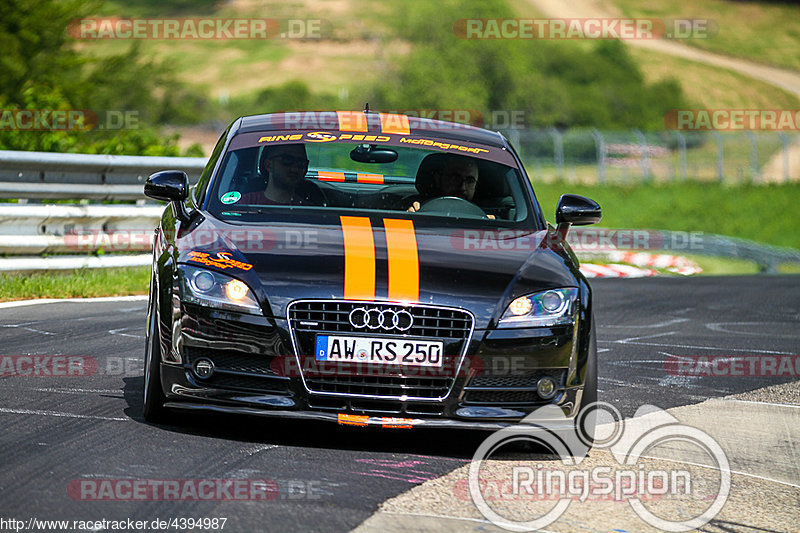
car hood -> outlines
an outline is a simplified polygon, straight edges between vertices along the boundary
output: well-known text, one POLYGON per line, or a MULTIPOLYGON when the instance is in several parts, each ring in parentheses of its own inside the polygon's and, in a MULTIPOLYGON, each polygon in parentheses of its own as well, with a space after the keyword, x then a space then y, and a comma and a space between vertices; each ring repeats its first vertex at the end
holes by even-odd
POLYGON ((476 317, 476 329, 486 328, 516 296, 555 287, 576 286, 577 267, 572 263, 558 240, 548 239, 548 230, 456 229, 433 217, 395 218, 358 216, 306 223, 285 221, 254 224, 229 224, 209 218, 187 231, 176 241, 180 262, 217 270, 241 279, 253 289, 268 314, 278 317, 286 317, 286 306, 295 299, 343 299, 373 301, 399 301, 457 307, 471 311, 476 317))

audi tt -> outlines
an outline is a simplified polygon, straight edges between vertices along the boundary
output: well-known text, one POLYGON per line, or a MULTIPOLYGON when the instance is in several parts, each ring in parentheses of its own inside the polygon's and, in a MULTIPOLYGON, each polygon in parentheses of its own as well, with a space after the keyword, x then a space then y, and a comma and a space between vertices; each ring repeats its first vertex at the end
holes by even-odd
POLYGON ((197 183, 190 186, 186 173, 168 169, 148 177, 145 195, 168 203, 155 233, 146 336, 143 412, 146 421, 158 421, 177 411, 217 412, 327 421, 354 426, 495 429, 518 423, 542 405, 555 405, 574 421, 597 396, 597 360, 591 289, 564 237, 572 226, 599 222, 601 206, 586 198, 565 193, 557 204, 553 225, 547 222, 519 156, 503 134, 466 125, 384 113, 342 111, 268 114, 238 118, 225 129, 197 183))

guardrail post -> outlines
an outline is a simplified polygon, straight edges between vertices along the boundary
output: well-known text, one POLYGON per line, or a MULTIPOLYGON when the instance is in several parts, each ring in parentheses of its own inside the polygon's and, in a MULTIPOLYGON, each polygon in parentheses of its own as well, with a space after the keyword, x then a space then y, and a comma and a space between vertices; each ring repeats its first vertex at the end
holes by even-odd
POLYGON ((642 179, 649 182, 652 176, 650 169, 650 164, 647 140, 644 134, 638 129, 633 130, 639 141, 641 149, 641 155, 640 157, 642 173, 642 179))
POLYGON ((719 182, 722 183, 724 180, 724 145, 722 135, 717 131, 713 131, 717 142, 717 160, 716 164, 717 176, 719 182))
POLYGON ((782 132, 777 132, 780 138, 782 143, 783 169, 783 179, 784 183, 788 183, 790 180, 789 157, 789 143, 788 136, 782 132))
POLYGON ((513 128, 508 131, 508 137, 511 143, 515 148, 518 152, 519 157, 524 160, 524 147, 522 146, 520 134, 519 129, 513 128))
POLYGON ((554 160, 558 173, 559 179, 563 180, 565 179, 564 168, 563 135, 559 132, 557 128, 553 127, 548 130, 548 132, 553 139, 554 145, 554 160))
POLYGON ((748 130, 744 132, 747 135, 751 145, 750 163, 751 165, 751 182, 756 183, 761 181, 759 174, 758 159, 758 153, 757 142, 755 134, 752 131, 748 130))
POLYGON ((680 131, 675 131, 678 140, 679 152, 680 167, 681 179, 683 182, 687 181, 687 164, 686 141, 685 137, 680 131))
POLYGON ((606 151, 604 137, 596 128, 592 128, 591 133, 596 145, 598 172, 598 179, 599 183, 604 184, 605 182, 605 153, 606 151))

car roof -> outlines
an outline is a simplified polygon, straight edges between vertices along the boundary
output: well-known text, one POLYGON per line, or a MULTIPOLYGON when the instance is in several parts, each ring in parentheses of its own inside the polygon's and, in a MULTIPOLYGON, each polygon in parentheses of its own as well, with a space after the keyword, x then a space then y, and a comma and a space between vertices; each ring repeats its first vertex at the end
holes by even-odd
POLYGON ((384 113, 352 111, 299 111, 245 116, 236 121, 231 129, 232 134, 266 131, 359 131, 374 133, 404 133, 418 137, 430 137, 438 139, 466 141, 496 147, 507 147, 509 142, 498 132, 463 124, 410 116, 384 113), (387 131, 386 127, 395 129, 387 131))

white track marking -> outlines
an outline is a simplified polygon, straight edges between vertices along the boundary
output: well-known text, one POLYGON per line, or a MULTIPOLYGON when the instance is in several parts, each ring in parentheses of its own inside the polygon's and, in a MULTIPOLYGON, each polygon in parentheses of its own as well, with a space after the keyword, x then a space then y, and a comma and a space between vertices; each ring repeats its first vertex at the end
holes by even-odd
POLYGON ((630 337, 613 341, 617 343, 623 343, 623 344, 644 339, 646 339, 671 335, 679 332, 676 331, 669 331, 665 332, 647 335, 630 337))
POLYGON ((106 331, 111 335, 116 335, 125 337, 138 338, 145 338, 145 335, 137 335, 126 333, 122 333, 123 331, 130 330, 139 330, 144 329, 137 326, 135 327, 127 327, 114 329, 106 331))
POLYGON ((19 409, 0 407, 0 413, 27 415, 36 415, 73 418, 82 419, 105 420, 110 421, 129 421, 132 419, 121 417, 107 417, 92 415, 88 415, 51 411, 39 410, 19 409))
POLYGON ((599 328, 613 328, 634 329, 657 328, 664 327, 675 324, 690 321, 690 319, 686 318, 678 318, 650 325, 600 325, 599 328))
POLYGON ((257 446, 250 450, 245 450, 244 453, 249 457, 257 454, 263 451, 266 451, 272 449, 279 448, 279 445, 266 444, 257 446))
POLYGON ((780 351, 751 349, 724 347, 690 345, 678 344, 670 344, 643 342, 637 342, 643 339, 647 339, 675 334, 678 331, 671 331, 650 335, 633 337, 617 340, 598 340, 598 342, 637 345, 672 348, 681 348, 703 350, 709 350, 735 352, 755 353, 785 355, 794 355, 793 353, 780 351))
POLYGON ((39 392, 45 392, 69 394, 103 394, 122 393, 123 391, 119 389, 112 390, 108 389, 89 389, 67 388, 33 388, 26 390, 31 390, 39 392))
POLYGON ((28 300, 24 300, 5 302, 0 302, 0 309, 24 306, 66 302, 77 303, 121 302, 144 301, 148 300, 148 295, 134 295, 132 296, 104 297, 88 298, 73 298, 57 299, 47 298, 28 300))
MULTIPOLYGON (((721 469, 714 466, 686 461, 654 456, 641 455, 638 457, 643 458, 666 461, 689 465, 703 468, 707 468, 712 470, 721 471, 721 469)), ((727 469, 731 473, 763 480, 796 488, 800 488, 800 485, 767 477, 740 471, 727 469)))
MULTIPOLYGON (((719 323, 708 323, 704 325, 712 331, 728 334, 750 336, 758 336, 776 338, 795 338, 798 336, 793 334, 789 335, 776 334, 772 333, 766 333, 751 331, 740 331, 727 329, 725 326, 757 326, 762 325, 773 326, 779 323, 775 322, 723 322, 719 323)), ((790 327, 795 324, 790 323, 785 323, 790 327)))
POLYGON ((56 333, 37 329, 29 327, 30 324, 35 324, 41 322, 39 321, 37 322, 28 322, 21 324, 4 324, 0 325, 0 327, 7 328, 18 328, 37 333, 45 335, 56 335, 56 333))
POLYGON ((781 407, 790 408, 800 409, 800 405, 781 403, 769 402, 748 400, 734 399, 729 399, 723 398, 720 400, 726 401, 744 403, 757 404, 775 406, 781 407))

